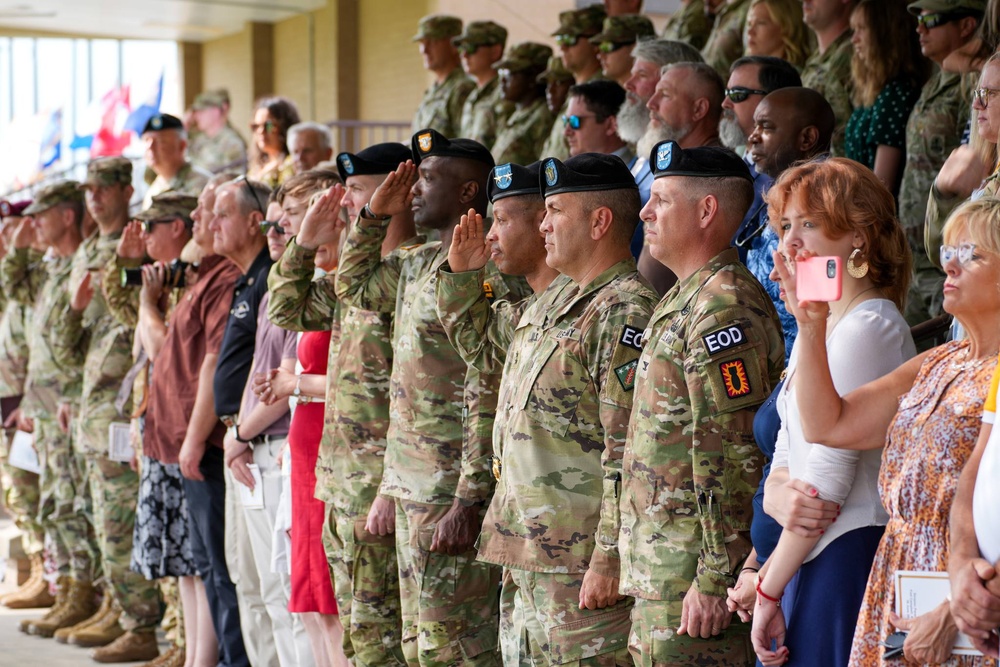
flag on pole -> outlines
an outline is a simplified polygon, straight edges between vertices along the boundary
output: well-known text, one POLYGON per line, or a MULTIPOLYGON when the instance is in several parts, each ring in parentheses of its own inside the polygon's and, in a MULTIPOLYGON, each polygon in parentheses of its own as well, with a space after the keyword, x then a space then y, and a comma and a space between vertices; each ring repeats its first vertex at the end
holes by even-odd
POLYGON ((62 109, 55 109, 50 115, 42 130, 39 146, 39 169, 43 170, 49 168, 59 161, 61 154, 62 132, 62 109))
POLYGON ((129 86, 114 87, 102 97, 100 106, 101 110, 101 124, 91 143, 91 157, 118 156, 131 143, 131 133, 125 125, 130 110, 129 95, 129 86))
POLYGON ((164 74, 161 72, 156 84, 149 94, 129 115, 124 125, 125 129, 133 131, 136 135, 140 135, 149 119, 153 116, 159 113, 163 92, 164 74))

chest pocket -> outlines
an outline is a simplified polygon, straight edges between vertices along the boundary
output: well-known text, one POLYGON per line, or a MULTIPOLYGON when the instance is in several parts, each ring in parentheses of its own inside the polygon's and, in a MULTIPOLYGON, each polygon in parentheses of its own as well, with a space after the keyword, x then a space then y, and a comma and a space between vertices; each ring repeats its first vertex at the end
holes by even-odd
POLYGON ((583 394, 590 382, 589 373, 568 347, 580 345, 578 341, 568 337, 547 336, 542 340, 536 357, 539 361, 528 371, 530 387, 522 407, 530 418, 558 437, 564 437, 576 420, 576 413, 583 394))

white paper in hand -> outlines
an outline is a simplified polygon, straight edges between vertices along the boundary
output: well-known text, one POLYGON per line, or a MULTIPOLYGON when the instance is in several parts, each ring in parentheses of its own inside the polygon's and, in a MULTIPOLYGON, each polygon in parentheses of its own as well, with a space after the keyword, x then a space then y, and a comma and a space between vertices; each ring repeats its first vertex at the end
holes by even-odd
POLYGON ((37 453, 34 447, 34 438, 33 434, 18 430, 15 433, 12 439, 8 459, 8 464, 19 469, 37 474, 41 474, 41 468, 37 453))
MULTIPOLYGON (((895 576, 896 598, 896 614, 903 618, 913 618, 931 611, 943 602, 950 594, 950 582, 947 572, 927 571, 897 571, 895 576)), ((980 652, 974 649, 971 640, 964 633, 958 633, 952 654, 959 655, 982 656, 980 652)))
POLYGON ((109 443, 108 458, 113 461, 126 463, 130 463, 133 459, 135 453, 131 443, 130 434, 130 425, 126 423, 111 423, 109 426, 109 443))
POLYGON ((257 464, 248 464, 247 467, 253 477, 254 483, 254 489, 251 491, 246 485, 236 480, 236 485, 239 490, 240 501, 244 509, 264 509, 263 488, 261 473, 257 464))

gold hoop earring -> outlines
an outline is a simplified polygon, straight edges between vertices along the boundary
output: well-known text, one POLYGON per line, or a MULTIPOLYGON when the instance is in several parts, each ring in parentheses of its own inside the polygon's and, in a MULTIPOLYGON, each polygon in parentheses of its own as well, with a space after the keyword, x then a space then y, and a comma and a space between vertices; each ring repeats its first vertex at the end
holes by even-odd
POLYGON ((866 259, 860 266, 855 265, 855 257, 861 253, 861 249, 856 247, 847 260, 847 270, 850 275, 855 278, 858 279, 864 278, 868 273, 869 269, 869 264, 866 259))

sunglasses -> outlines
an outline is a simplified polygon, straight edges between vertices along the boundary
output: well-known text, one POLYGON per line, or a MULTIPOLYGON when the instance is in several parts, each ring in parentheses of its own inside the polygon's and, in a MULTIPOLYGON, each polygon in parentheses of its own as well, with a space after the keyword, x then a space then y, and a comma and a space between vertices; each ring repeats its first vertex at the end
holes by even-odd
POLYGON ((635 42, 610 42, 606 41, 600 43, 598 46, 598 51, 605 54, 613 52, 625 47, 632 46, 635 42))
POLYGON ((462 42, 457 48, 460 54, 467 55, 471 55, 478 51, 484 45, 467 42, 462 42))
POLYGON ((988 106, 990 97, 1000 91, 1000 89, 982 88, 973 89, 973 96, 975 101, 985 110, 988 106))
POLYGON ((178 219, 176 216, 165 216, 162 217, 141 221, 143 232, 148 235, 153 233, 154 227, 159 224, 168 224, 173 222, 178 219))
POLYGON ((958 262, 962 267, 966 266, 972 261, 976 245, 969 243, 964 243, 958 246, 942 245, 940 248, 940 260, 943 267, 946 264, 957 257, 958 262))
POLYGON ((284 235, 284 231, 279 221, 271 221, 265 220, 260 223, 261 236, 268 236, 269 230, 273 229, 278 236, 284 235))
POLYGON ((968 14, 941 12, 939 13, 925 14, 917 16, 916 19, 918 24, 929 30, 948 23, 964 18, 968 14))
POLYGON ((261 124, 255 123, 251 123, 249 127, 250 127, 252 133, 256 133, 257 131, 262 130, 266 135, 272 132, 276 129, 276 125, 274 121, 269 120, 261 124))
POLYGON ((725 89, 725 96, 734 104, 742 103, 748 99, 750 95, 767 95, 769 92, 758 89, 752 89, 740 86, 725 89))
POLYGON ((583 120, 590 118, 595 118, 595 116, 564 115, 563 115, 561 117, 564 127, 568 127, 574 130, 579 130, 583 124, 583 120))
POLYGON ((247 190, 251 193, 257 209, 260 213, 265 214, 266 212, 264 207, 261 203, 256 191, 245 174, 234 180, 241 181, 246 186, 247 190))
POLYGON ((580 35, 564 34, 560 34, 555 37, 557 45, 569 47, 575 45, 579 40, 581 36, 580 35))

